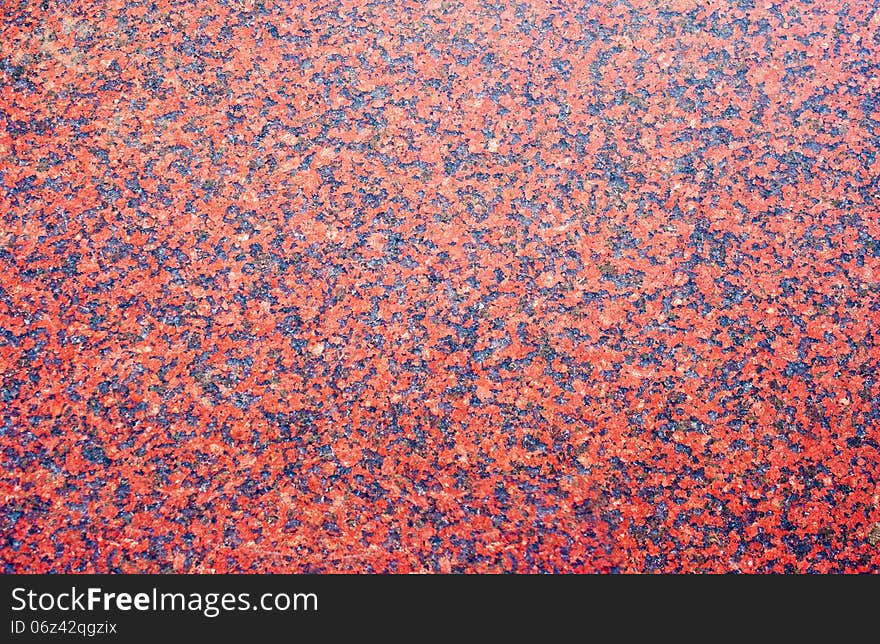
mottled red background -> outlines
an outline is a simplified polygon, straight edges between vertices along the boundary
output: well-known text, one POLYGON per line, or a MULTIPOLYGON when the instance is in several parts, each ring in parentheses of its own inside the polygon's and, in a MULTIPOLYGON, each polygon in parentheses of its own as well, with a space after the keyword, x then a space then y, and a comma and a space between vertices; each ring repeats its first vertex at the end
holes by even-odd
POLYGON ((6 572, 554 571, 877 572, 880 568, 878 325, 880 321, 880 15, 874 2, 542 2, 91 2, 3 2, 0 29, 0 443, 3 461, 0 559, 6 572))

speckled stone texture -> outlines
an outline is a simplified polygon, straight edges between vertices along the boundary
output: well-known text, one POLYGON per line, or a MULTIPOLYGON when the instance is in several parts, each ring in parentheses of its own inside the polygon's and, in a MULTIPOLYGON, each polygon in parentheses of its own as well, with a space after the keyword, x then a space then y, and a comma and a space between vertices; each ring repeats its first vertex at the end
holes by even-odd
POLYGON ((880 572, 880 341, 880 11, 875 1, 609 2, 125 1, 3 2, 0 32, 0 385, 0 559, 5 572, 332 572, 880 572))

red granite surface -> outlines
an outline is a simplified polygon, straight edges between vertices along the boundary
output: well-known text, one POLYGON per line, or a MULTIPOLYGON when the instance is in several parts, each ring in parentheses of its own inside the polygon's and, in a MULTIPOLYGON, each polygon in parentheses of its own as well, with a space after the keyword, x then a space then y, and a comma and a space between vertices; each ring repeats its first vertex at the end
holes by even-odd
POLYGON ((880 15, 876 3, 823 1, 522 2, 155 2, 3 2, 0 26, 0 493, 0 558, 5 572, 324 572, 786 572, 877 572, 880 568, 880 344, 880 15))

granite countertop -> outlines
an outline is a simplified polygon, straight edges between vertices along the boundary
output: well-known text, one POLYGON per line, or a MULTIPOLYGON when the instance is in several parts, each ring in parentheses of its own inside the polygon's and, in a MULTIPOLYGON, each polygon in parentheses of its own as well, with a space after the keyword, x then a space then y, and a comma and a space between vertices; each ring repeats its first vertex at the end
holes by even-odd
POLYGON ((783 0, 463 3, 454 1, 70 2, 7 3, 0 15, 0 444, 3 456, 0 562, 11 572, 880 572, 880 344, 880 13, 873 3, 783 0))

